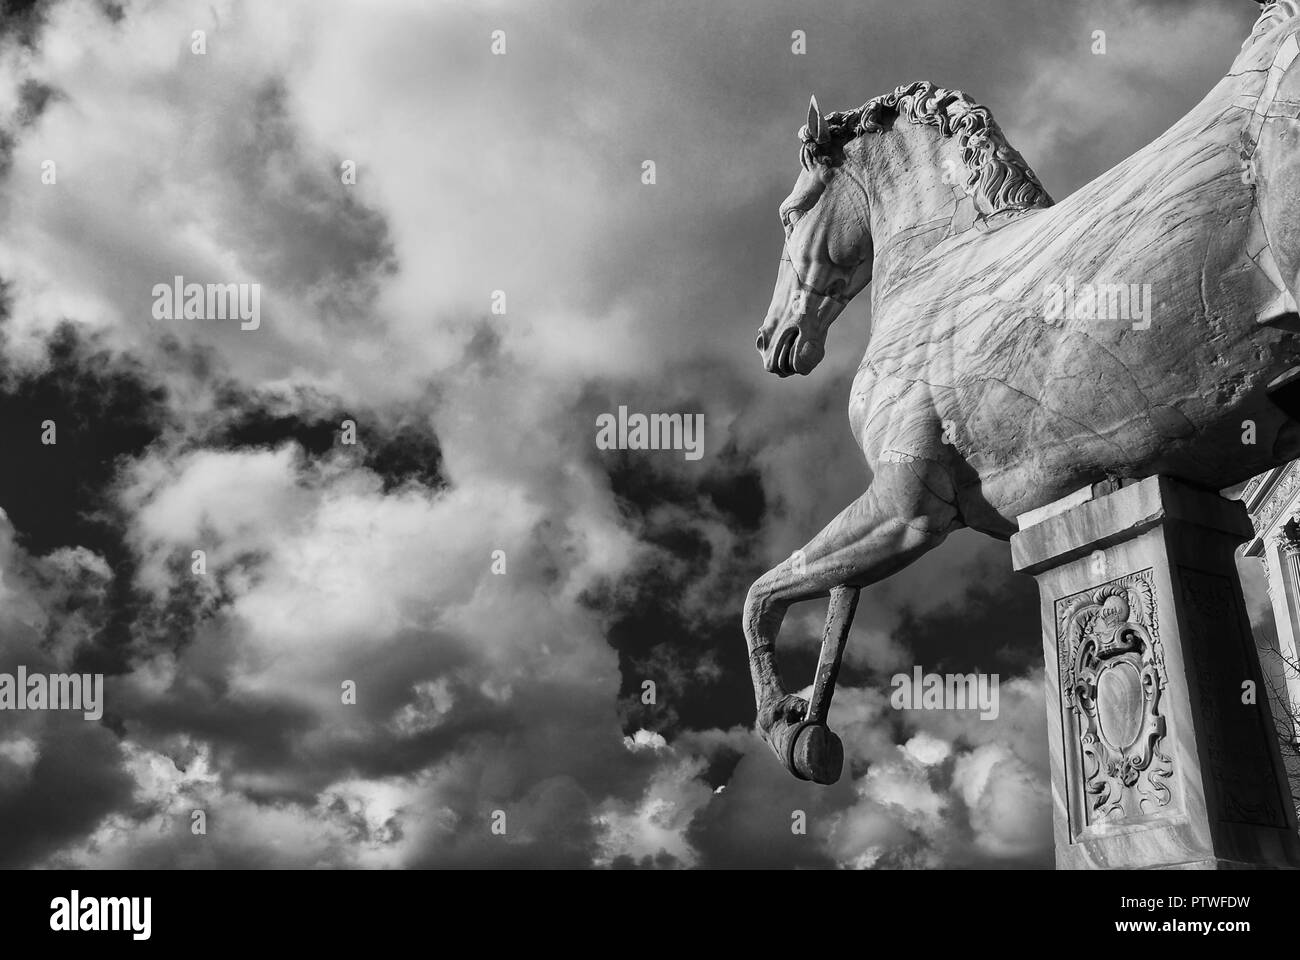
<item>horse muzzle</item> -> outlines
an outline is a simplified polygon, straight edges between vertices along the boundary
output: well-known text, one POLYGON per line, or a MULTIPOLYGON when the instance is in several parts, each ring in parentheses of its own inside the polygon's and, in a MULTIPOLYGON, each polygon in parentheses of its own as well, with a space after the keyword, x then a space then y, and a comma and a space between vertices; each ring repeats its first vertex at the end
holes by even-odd
POLYGON ((824 356, 824 347, 818 339, 804 334, 795 324, 778 330, 770 339, 765 333, 760 332, 756 345, 763 359, 766 370, 782 379, 797 374, 806 376, 815 368, 824 356))

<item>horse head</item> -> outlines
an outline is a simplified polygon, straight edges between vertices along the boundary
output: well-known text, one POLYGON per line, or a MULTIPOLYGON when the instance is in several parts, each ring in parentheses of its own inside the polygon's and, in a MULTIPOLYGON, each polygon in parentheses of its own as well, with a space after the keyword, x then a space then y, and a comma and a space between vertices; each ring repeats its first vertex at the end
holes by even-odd
POLYGON ((865 288, 872 276, 873 251, 867 193, 853 165, 842 164, 843 114, 821 115, 814 97, 810 104, 807 124, 799 133, 805 145, 801 155, 803 168, 790 195, 780 204, 779 213, 785 238, 775 291, 756 343, 767 370, 781 377, 809 374, 824 357, 826 333, 850 300, 865 288))
POLYGON ((970 229, 974 223, 1052 205, 1049 196, 1017 151, 1006 140, 989 111, 962 92, 920 81, 902 86, 855 109, 822 115, 813 98, 806 125, 800 130, 802 170, 790 195, 779 205, 785 247, 774 293, 756 344, 768 371, 781 377, 810 373, 823 358, 828 330, 847 304, 876 276, 879 283, 890 283, 897 265, 905 267, 944 237, 970 229), (876 138, 865 135, 894 131, 881 146, 869 146, 876 138))

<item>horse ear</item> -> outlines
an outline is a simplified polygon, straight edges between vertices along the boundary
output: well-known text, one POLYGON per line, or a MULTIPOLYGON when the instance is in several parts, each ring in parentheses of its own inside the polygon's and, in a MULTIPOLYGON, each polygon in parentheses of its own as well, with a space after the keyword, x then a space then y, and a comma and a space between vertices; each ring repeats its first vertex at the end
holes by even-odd
POLYGON ((815 142, 823 142, 825 138, 825 125, 814 94, 810 100, 807 127, 810 135, 815 142))

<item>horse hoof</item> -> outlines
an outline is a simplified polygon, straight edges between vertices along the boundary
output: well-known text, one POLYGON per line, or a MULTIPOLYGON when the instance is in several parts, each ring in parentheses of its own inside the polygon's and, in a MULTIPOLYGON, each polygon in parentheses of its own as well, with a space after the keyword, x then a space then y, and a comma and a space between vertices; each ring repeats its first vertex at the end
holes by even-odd
POLYGON ((837 782, 842 774, 844 754, 841 739, 827 727, 820 724, 806 724, 796 735, 791 751, 791 762, 795 773, 802 778, 823 785, 829 785, 837 782))

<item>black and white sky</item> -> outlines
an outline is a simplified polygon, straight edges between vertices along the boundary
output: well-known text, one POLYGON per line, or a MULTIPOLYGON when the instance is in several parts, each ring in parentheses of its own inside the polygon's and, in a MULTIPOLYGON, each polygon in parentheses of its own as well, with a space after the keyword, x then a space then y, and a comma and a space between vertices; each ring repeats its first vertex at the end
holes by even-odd
MULTIPOLYGON (((780 381, 763 372, 752 343, 771 294, 782 239, 776 210, 799 172, 796 135, 812 93, 825 109, 847 109, 917 78, 961 89, 986 105, 1058 200, 1150 141, 1192 107, 1226 71, 1258 12, 1247 0, 807 0, 649 0, 631 5, 567 0, 67 2, 8 5, 0 44, 0 668, 105 673, 104 719, 54 712, 0 713, 0 867, 890 867, 1051 866, 1051 831, 1036 587, 1011 571, 1007 545, 965 533, 863 597, 830 723, 845 740, 851 769, 830 789, 795 782, 756 739, 740 614, 748 584, 808 539, 861 491, 866 476, 844 412, 871 323, 865 298, 842 315, 813 377, 780 381), (927 670, 992 671, 1002 676, 999 717, 890 710, 888 676, 919 664, 927 670), (596 449, 596 416, 619 409, 704 414, 705 455, 596 449), (179 274, 191 282, 260 283, 262 323, 153 318, 151 289, 179 274), (339 442, 342 420, 357 423, 357 445, 339 442), (808 834, 791 833, 793 810, 807 812, 808 834), (40 443, 45 419, 57 422, 57 445, 40 443), (491 832, 493 810, 507 811, 506 835, 491 832), (191 832, 193 810, 206 812, 207 835, 191 832), (206 551, 207 574, 192 572, 193 550, 206 551)), ((787 676, 810 680, 825 603, 793 609, 782 633, 787 676)), ((1247 596, 1263 607, 1253 570, 1247 596)))

